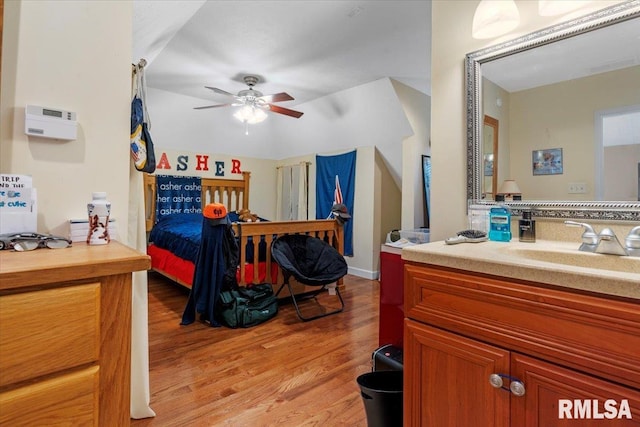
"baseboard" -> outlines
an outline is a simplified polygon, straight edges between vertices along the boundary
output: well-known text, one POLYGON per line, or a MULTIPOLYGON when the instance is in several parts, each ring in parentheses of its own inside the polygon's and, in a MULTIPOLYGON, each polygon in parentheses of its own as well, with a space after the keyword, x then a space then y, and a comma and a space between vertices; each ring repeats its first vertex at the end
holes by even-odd
POLYGON ((379 276, 379 272, 377 271, 373 271, 361 269, 353 267, 348 267, 348 274, 349 274, 367 279, 372 280, 377 280, 379 276))

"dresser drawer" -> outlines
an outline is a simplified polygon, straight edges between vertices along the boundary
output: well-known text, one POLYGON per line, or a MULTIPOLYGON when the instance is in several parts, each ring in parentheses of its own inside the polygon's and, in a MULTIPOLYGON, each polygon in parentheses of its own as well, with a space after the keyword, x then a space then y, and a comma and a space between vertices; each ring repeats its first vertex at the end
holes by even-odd
POLYGON ((76 372, 57 377, 0 394, 0 425, 13 427, 22 426, 52 426, 57 425, 98 426, 98 401, 99 367, 93 366, 76 372))
POLYGON ((97 361, 99 356, 100 340, 100 283, 81 285, 9 295, 0 297, 0 387, 20 381, 97 361))

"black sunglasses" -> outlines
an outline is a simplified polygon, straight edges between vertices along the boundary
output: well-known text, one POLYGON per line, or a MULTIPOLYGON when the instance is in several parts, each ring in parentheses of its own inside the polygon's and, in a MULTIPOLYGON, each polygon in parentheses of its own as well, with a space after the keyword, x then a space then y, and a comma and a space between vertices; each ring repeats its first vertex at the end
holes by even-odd
POLYGON ((63 237, 34 233, 22 233, 18 234, 0 235, 0 249, 13 249, 20 252, 27 251, 31 251, 40 248, 60 249, 70 247, 72 242, 70 240, 63 237))

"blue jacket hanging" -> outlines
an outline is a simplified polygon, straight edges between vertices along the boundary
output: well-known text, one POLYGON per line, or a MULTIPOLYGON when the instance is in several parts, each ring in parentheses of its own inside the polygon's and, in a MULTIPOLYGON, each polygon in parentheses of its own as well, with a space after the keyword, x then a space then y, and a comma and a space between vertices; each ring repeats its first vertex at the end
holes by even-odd
POLYGON ((222 205, 216 203, 207 205, 203 211, 202 232, 200 246, 196 262, 193 281, 187 304, 182 317, 181 325, 187 325, 195 322, 196 312, 201 315, 200 319, 216 327, 221 325, 215 318, 216 310, 216 304, 219 300, 221 289, 237 288, 235 268, 238 262, 238 248, 233 231, 226 215, 226 208, 222 205))

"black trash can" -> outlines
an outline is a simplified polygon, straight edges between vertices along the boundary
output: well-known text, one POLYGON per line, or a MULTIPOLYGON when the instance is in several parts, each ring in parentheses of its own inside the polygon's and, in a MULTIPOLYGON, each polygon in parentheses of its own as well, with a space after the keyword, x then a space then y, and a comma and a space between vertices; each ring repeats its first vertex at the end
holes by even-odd
POLYGON ((357 382, 360 387, 366 415, 368 427, 401 427, 403 424, 403 371, 375 371, 360 375, 357 379, 357 382))

